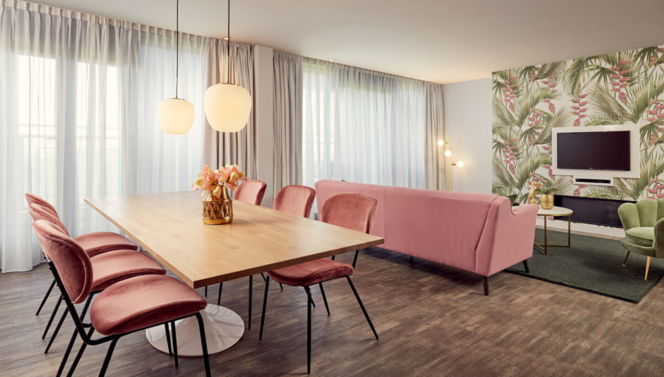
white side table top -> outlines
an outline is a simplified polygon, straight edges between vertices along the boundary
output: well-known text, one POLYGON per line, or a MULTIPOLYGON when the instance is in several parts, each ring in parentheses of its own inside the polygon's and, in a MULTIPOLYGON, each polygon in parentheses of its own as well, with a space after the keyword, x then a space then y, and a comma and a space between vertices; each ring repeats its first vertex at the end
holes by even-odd
POLYGON ((540 205, 538 212, 538 216, 568 216, 572 214, 573 212, 572 210, 567 208, 554 206, 550 209, 543 209, 540 205))

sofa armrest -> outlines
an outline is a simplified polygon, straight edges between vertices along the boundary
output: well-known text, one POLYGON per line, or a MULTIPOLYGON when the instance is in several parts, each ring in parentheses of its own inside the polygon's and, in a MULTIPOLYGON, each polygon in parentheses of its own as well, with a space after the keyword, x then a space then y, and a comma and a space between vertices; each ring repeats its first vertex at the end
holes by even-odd
POLYGON ((485 276, 489 276, 532 257, 535 234, 538 206, 530 204, 513 208, 506 198, 500 198, 498 203, 492 206, 487 217, 487 222, 478 246, 476 265, 477 273, 485 276))
POLYGON ((619 217, 623 226, 624 230, 626 230, 640 226, 640 221, 638 208, 635 203, 625 203, 619 206, 618 211, 619 217))

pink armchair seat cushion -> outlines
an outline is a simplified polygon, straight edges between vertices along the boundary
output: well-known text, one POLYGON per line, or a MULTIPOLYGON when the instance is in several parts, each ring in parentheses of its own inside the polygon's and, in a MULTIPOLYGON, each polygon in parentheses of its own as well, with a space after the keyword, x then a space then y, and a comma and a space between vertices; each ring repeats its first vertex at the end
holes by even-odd
POLYGON ((183 283, 171 277, 159 275, 148 275, 136 277, 114 284, 98 295, 91 306, 90 315, 91 322, 96 331, 103 335, 122 334, 192 315, 206 308, 207 304, 206 300, 195 291, 183 283))
POLYGON ((281 189, 277 194, 275 198, 273 209, 284 212, 303 217, 309 217, 313 204, 316 193, 314 189, 306 186, 296 185, 290 185, 281 189))
POLYGON ((352 266, 328 259, 320 259, 275 270, 268 272, 268 276, 280 283, 295 286, 308 286, 329 280, 337 278, 351 275, 354 271, 352 266))
POLYGON ((265 193, 266 187, 266 183, 259 180, 249 180, 239 184, 238 188, 234 194, 232 199, 236 200, 241 201, 245 203, 257 205, 261 205, 265 193))
POLYGON ((117 250, 102 254, 91 259, 93 274, 92 292, 101 291, 118 282, 124 280, 137 276, 148 275, 166 275, 166 269, 149 256, 134 250, 117 250))
POLYGON ((73 239, 84 248, 90 257, 116 250, 137 250, 138 246, 131 240, 119 234, 111 232, 94 232, 79 236, 73 239))

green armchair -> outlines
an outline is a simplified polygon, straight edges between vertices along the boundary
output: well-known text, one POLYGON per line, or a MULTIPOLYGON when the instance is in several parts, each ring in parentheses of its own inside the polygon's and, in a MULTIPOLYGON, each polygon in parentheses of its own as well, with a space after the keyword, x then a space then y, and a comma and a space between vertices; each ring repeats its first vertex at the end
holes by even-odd
POLYGON ((645 199, 635 203, 626 203, 621 205, 618 210, 619 216, 625 230, 625 237, 621 242, 627 251, 623 266, 625 265, 631 252, 633 252, 647 256, 647 262, 645 276, 645 281, 647 279, 651 258, 664 258, 664 199, 653 200, 651 199, 645 199))

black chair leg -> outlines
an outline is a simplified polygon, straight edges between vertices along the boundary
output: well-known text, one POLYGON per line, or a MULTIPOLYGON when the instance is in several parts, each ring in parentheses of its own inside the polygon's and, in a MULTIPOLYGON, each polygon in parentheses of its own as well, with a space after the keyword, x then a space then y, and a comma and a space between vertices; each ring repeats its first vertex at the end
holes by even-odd
MULTIPOLYGON (((84 342, 78 352, 66 377, 70 377, 74 375, 73 374, 88 344, 84 342)), ((88 332, 88 338, 90 338, 94 332, 94 328, 91 328, 88 332)), ((65 358, 62 363, 66 362, 65 358)))
POLYGON ((36 313, 36 315, 39 315, 43 307, 56 283, 56 282, 55 278, 52 283, 46 293, 36 313))
POLYGON ((309 287, 304 287, 305 290, 308 296, 308 305, 307 328, 307 374, 310 374, 311 348, 311 318, 312 304, 313 302, 311 298, 311 293, 309 287))
POLYGON ((323 287, 322 283, 319 283, 319 288, 320 286, 321 293, 323 297, 325 305, 328 315, 329 317, 330 313, 330 312, 328 304, 325 293, 323 287))
POLYGON ((63 298, 61 294, 60 296, 53 311, 42 336, 42 339, 45 339, 45 337, 55 317, 63 298))
POLYGON ((280 288, 283 292, 283 285, 280 283, 279 284, 280 288))
POLYGON ((525 270, 528 273, 530 273, 529 267, 528 260, 524 260, 523 263, 525 270))
POLYGON ((216 305, 220 306, 220 302, 222 294, 223 286, 223 282, 219 284, 218 302, 218 304, 216 305))
POLYGON ((356 266, 356 264, 359 253, 359 250, 356 250, 352 265, 354 269, 356 266))
POLYGON ((178 354, 178 350, 177 339, 175 323, 173 320, 170 324, 171 324, 172 335, 173 341, 173 350, 175 361, 175 366, 179 368, 178 354))
POLYGON ((249 275, 249 294, 248 313, 248 324, 246 328, 251 329, 252 308, 252 297, 253 279, 253 275, 249 275))
POLYGON ((376 339, 380 339, 379 338, 375 329, 365 308, 349 276, 346 276, 348 282, 351 287, 356 298, 366 318, 374 334, 376 339))
POLYGON ((78 330, 74 328, 74 331, 70 341, 66 350, 64 354, 58 371, 56 375, 56 377, 60 377, 61 376, 65 366, 70 353, 72 349, 76 338, 78 334, 78 330))
POLYGON ((265 282, 266 280, 267 282, 267 278, 264 273, 261 273, 261 275, 265 282))
POLYGON ((120 337, 115 337, 111 342, 108 349, 107 354, 103 363, 102 368, 100 372, 99 377, 104 377, 106 372, 115 347, 120 337))
POLYGON ((262 340, 262 336, 263 332, 265 318, 268 293, 268 291, 270 279, 268 275, 265 285, 264 299, 262 312, 260 330, 259 336, 259 340, 262 340))
POLYGON ((196 315, 199 325, 200 336, 201 340, 201 344, 203 352, 204 360, 205 365, 206 377, 211 377, 211 373, 210 368, 208 351, 203 320, 200 313, 196 313, 196 315))
POLYGON ((165 333, 166 338, 168 345, 168 352, 169 356, 171 356, 173 355, 172 350, 170 332, 169 327, 167 323, 164 323, 165 333))
POLYGON ((204 290, 204 296, 207 297, 208 295, 208 287, 206 286, 204 290))
MULTIPOLYGON (((313 300, 313 299, 312 295, 308 293, 308 300, 311 301, 312 306, 315 308, 316 306, 314 301, 313 300)), ((303 287, 305 288, 305 292, 307 292, 308 287, 303 287)))
POLYGON ((45 350, 44 353, 47 354, 55 339, 61 327, 69 312, 69 308, 65 308, 65 310, 53 333, 45 350))

